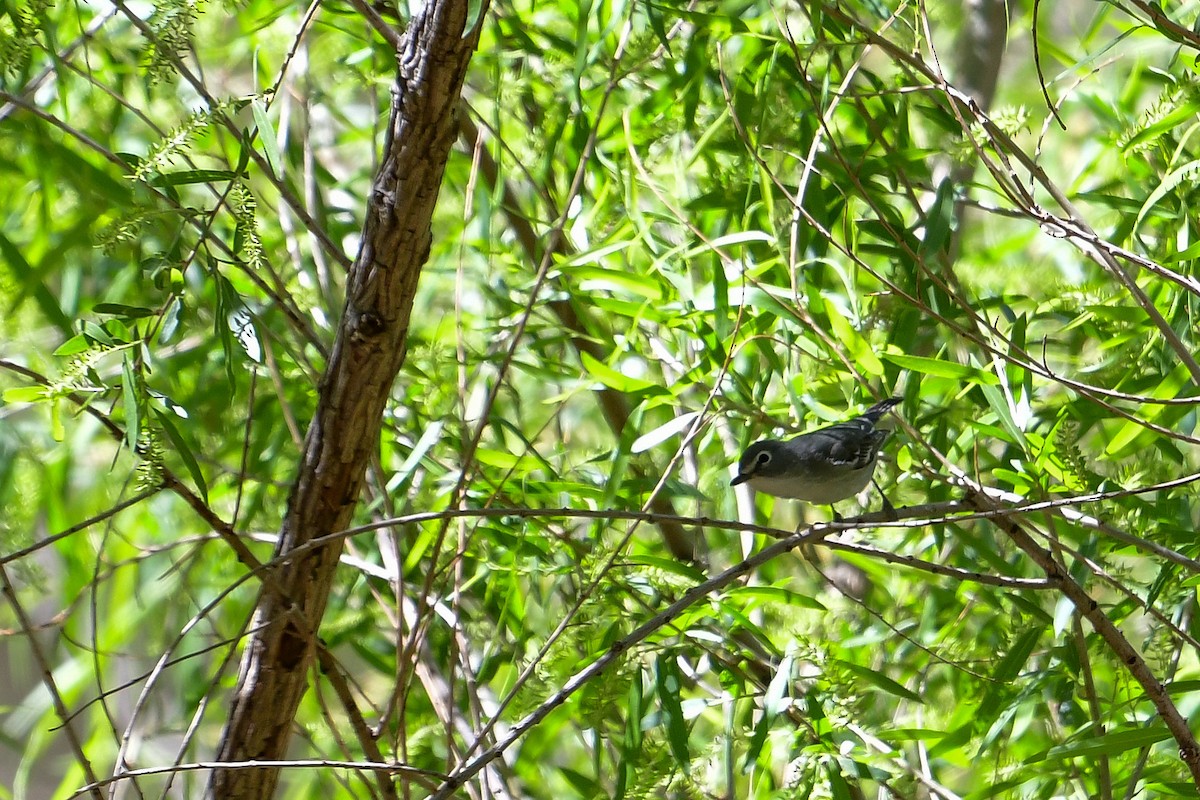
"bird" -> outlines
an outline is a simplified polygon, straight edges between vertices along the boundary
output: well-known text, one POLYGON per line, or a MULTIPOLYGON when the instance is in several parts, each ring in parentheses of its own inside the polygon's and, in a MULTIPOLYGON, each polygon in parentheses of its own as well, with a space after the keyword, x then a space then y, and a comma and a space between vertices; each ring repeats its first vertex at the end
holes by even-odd
MULTIPOLYGON (((871 482, 880 449, 891 431, 877 426, 881 418, 902 400, 897 397, 891 397, 875 404, 858 417, 785 440, 761 440, 748 447, 739 460, 737 475, 730 482, 731 487, 747 483, 754 489, 774 496, 830 506, 835 520, 841 520, 833 504, 856 495, 871 482)), ((894 509, 884 495, 884 510, 894 515, 894 509)))

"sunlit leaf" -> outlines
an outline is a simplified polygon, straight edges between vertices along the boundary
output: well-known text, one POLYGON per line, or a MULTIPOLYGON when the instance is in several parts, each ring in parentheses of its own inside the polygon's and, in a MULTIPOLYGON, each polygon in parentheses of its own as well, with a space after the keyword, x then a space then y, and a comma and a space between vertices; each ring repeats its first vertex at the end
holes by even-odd
POLYGON ((657 428, 644 434, 636 439, 631 446, 631 452, 638 453, 647 450, 688 429, 699 414, 695 412, 688 412, 675 417, 657 428))
POLYGON ((953 362, 924 357, 890 353, 886 353, 881 356, 884 360, 903 368, 922 374, 931 375, 974 383, 991 385, 998 384, 999 380, 995 375, 973 367, 953 362))
POLYGON ((660 387, 648 381, 625 375, 600 362, 586 352, 581 352, 580 358, 583 365, 588 374, 606 386, 624 392, 665 391, 660 387))

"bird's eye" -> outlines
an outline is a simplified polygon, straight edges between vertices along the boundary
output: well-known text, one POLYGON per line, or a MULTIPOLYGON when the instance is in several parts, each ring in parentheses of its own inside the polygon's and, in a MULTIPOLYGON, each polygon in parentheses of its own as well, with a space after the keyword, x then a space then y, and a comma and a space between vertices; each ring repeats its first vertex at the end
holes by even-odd
POLYGON ((771 454, 766 451, 762 451, 757 455, 756 460, 757 465, 761 467, 767 465, 771 460, 771 454))

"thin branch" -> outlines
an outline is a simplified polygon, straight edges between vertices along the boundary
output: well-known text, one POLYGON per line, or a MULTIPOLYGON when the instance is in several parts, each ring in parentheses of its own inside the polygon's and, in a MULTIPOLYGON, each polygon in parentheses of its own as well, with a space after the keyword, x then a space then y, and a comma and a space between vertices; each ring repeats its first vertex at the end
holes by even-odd
POLYGON ((310 771, 317 768, 356 770, 365 770, 401 776, 416 782, 432 790, 440 780, 445 780, 447 776, 428 770, 397 763, 314 759, 291 759, 285 760, 219 761, 206 761, 175 764, 163 767, 151 767, 128 771, 119 778, 111 778, 101 781, 95 780, 77 790, 69 797, 74 798, 89 793, 99 798, 98 790, 126 777, 135 777, 159 775, 170 773, 232 769, 290 769, 310 771))
POLYGON ((64 731, 78 767, 93 787, 87 790, 95 800, 103 800, 103 796, 99 790, 97 778, 90 761, 85 752, 82 741, 69 721, 71 715, 67 708, 61 692, 54 677, 52 665, 37 636, 33 633, 34 625, 17 596, 16 591, 10 580, 7 568, 0 566, 0 591, 9 602, 22 630, 29 632, 26 637, 31 653, 41 672, 42 681, 64 731))
POLYGON ((706 597, 736 581, 771 560, 798 547, 816 542, 833 532, 833 525, 817 524, 783 539, 689 590, 678 600, 627 635, 615 642, 593 662, 571 676, 558 691, 506 731, 497 743, 454 771, 432 796, 430 800, 448 800, 464 783, 505 752, 554 710, 634 647, 671 622, 688 609, 706 597))
MULTIPOLYGON (((1177 743, 1180 757, 1189 769, 1194 783, 1200 789, 1200 747, 1190 729, 1187 721, 1180 713, 1161 683, 1150 669, 1143 658, 1083 587, 1072 579, 1066 569, 1057 563, 1051 553, 1037 544, 1017 519, 1009 514, 995 517, 995 523, 1051 578, 1059 581, 1061 590, 1106 642, 1114 655, 1143 689, 1177 743)), ((978 491, 968 494, 968 501, 983 511, 995 511, 997 506, 983 493, 978 491)))

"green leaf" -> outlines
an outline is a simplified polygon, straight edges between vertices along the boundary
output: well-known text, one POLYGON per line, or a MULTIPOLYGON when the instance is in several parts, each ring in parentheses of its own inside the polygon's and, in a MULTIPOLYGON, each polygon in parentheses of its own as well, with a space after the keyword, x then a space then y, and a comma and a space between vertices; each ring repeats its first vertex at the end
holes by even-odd
POLYGON ((130 318, 141 318, 153 316, 157 314, 155 310, 150 308, 139 306, 135 306, 113 303, 100 303, 93 306, 93 312, 100 314, 109 314, 122 316, 130 318))
POLYGON ((951 234, 951 225, 955 215, 954 180, 946 176, 938 186, 934 201, 927 214, 924 236, 919 253, 928 256, 939 253, 945 248, 951 234))
POLYGON ((931 358, 890 353, 882 354, 882 359, 902 368, 911 370, 922 374, 979 384, 993 385, 999 383, 999 379, 993 374, 971 366, 931 358))
POLYGON ((1129 153, 1143 143, 1156 138, 1178 126, 1193 119, 1200 109, 1200 104, 1193 100, 1185 103, 1174 109, 1130 138, 1121 148, 1121 153, 1129 153))
POLYGON ((173 172, 155 174, 147 182, 150 186, 160 187, 221 182, 233 180, 237 177, 237 173, 229 170, 210 170, 196 169, 173 172))
POLYGON ((697 583, 701 582, 708 577, 705 573, 691 565, 672 558, 656 556, 642 553, 631 555, 624 561, 631 565, 639 565, 663 571, 668 574, 677 575, 689 581, 697 583))
POLYGON ((897 728, 884 730, 879 733, 880 737, 886 741, 935 741, 943 739, 947 735, 947 731, 915 728, 897 728))
POLYGON ((88 350, 92 345, 91 340, 83 334, 77 334, 66 341, 52 353, 56 356, 64 356, 73 355, 88 350))
POLYGON ((849 352, 857 367, 867 374, 873 376, 879 376, 883 374, 883 366, 865 338, 861 335, 850 324, 848 320, 835 309, 832 303, 826 303, 826 311, 830 324, 837 339, 849 352))
POLYGON ((243 351, 251 361, 257 364, 262 364, 262 347, 252 315, 243 305, 228 315, 228 322, 230 329, 243 351))
POLYGON ((278 148, 274 130, 266 114, 266 109, 261 100, 256 98, 250 103, 258 133, 258 137, 273 175, 277 179, 282 177, 282 160, 278 148))
POLYGON ((662 47, 670 54, 671 50, 670 43, 663 20, 663 17, 658 8, 652 3, 647 3, 645 9, 650 25, 652 31, 662 47))
POLYGON ((763 709, 743 761, 743 771, 750 769, 760 754, 773 723, 790 705, 790 694, 794 661, 793 656, 787 656, 782 659, 769 684, 763 700, 763 709))
POLYGON ((168 415, 157 409, 153 409, 155 416, 170 440, 196 485, 198 492, 204 500, 208 503, 207 487, 201 470, 189 446, 168 415))
POLYGON ((1012 410, 1008 401, 1008 397, 995 385, 985 384, 979 387, 984 396, 988 401, 989 406, 998 416, 1005 430, 1012 436, 1013 440, 1024 445, 1025 441, 1024 432, 1012 415, 1012 410))
POLYGON ((52 438, 57 442, 61 442, 65 440, 65 425, 62 419, 62 402, 58 399, 54 399, 51 405, 51 418, 52 438))
POLYGON ((633 273, 590 267, 580 267, 569 270, 569 274, 579 281, 579 290, 587 293, 620 292, 628 293, 652 302, 662 302, 664 294, 662 285, 654 279, 633 273))
POLYGON ((1027 630, 1014 642, 996 668, 993 675, 994 679, 1000 683, 1008 683, 1018 676, 1037 644, 1043 631, 1042 627, 1034 627, 1027 630))
POLYGON ((665 389, 648 381, 624 375, 599 361, 586 352, 581 352, 580 357, 582 365, 588 374, 602 384, 618 391, 629 393, 647 392, 657 394, 667 393, 665 389))
POLYGON ((812 597, 780 587, 762 586, 747 586, 734 588, 725 592, 725 596, 731 599, 752 599, 761 600, 768 603, 777 603, 824 611, 829 610, 820 601, 812 597))
POLYGON ((747 772, 751 769, 758 758, 766 741, 775 716, 765 710, 759 716, 742 762, 742 771, 747 772))
POLYGON ((1043 753, 1027 759, 1031 762, 1075 758, 1095 759, 1099 757, 1113 756, 1130 751, 1148 747, 1171 738, 1171 732, 1163 724, 1154 724, 1147 727, 1110 732, 1100 736, 1096 736, 1052 747, 1043 753))
POLYGON ((180 297, 176 296, 171 298, 163 317, 162 325, 159 332, 158 339, 160 343, 165 344, 170 342, 178 328, 184 309, 183 301, 180 297))
POLYGON ((625 796, 629 783, 636 780, 637 769, 643 739, 642 722, 645 714, 642 677, 640 670, 634 674, 630 687, 624 723, 624 730, 621 742, 620 755, 617 772, 617 782, 613 796, 617 800, 625 796))
POLYGON ((123 405, 125 416, 125 434, 126 442, 131 451, 136 451, 140 430, 140 422, 137 383, 134 368, 132 352, 126 350, 122 363, 123 378, 122 383, 123 405))
POLYGON ((519 456, 506 452, 485 448, 478 448, 475 453, 475 457, 480 463, 504 470, 514 470, 525 473, 538 469, 542 464, 536 457, 523 455, 519 456))
POLYGON ((845 660, 837 659, 839 664, 850 672, 885 692, 914 702, 923 703, 922 697, 881 673, 863 666, 845 660))
POLYGON ((116 341, 111 337, 107 331, 94 323, 86 320, 83 324, 83 333, 93 341, 112 347, 127 343, 123 341, 116 341))
POLYGON ((33 386, 26 386, 7 389, 3 392, 3 398, 6 403, 31 403, 43 401, 50 396, 47 387, 37 385, 33 386))
POLYGON ((861 793, 852 790, 849 783, 843 775, 836 762, 831 762, 825 767, 827 776, 832 800, 855 800, 856 797, 860 797, 861 793))
POLYGON ((683 714, 680 696, 682 682, 679 675, 674 653, 667 651, 658 656, 655 662, 656 690, 664 717, 667 733, 668 744, 676 763, 685 774, 690 774, 690 759, 687 729, 683 714))
POLYGON ((1135 231, 1141 223, 1159 201, 1177 188, 1195 172, 1200 169, 1200 160, 1193 160, 1174 170, 1164 176, 1147 198, 1140 209, 1133 226, 1135 231))

